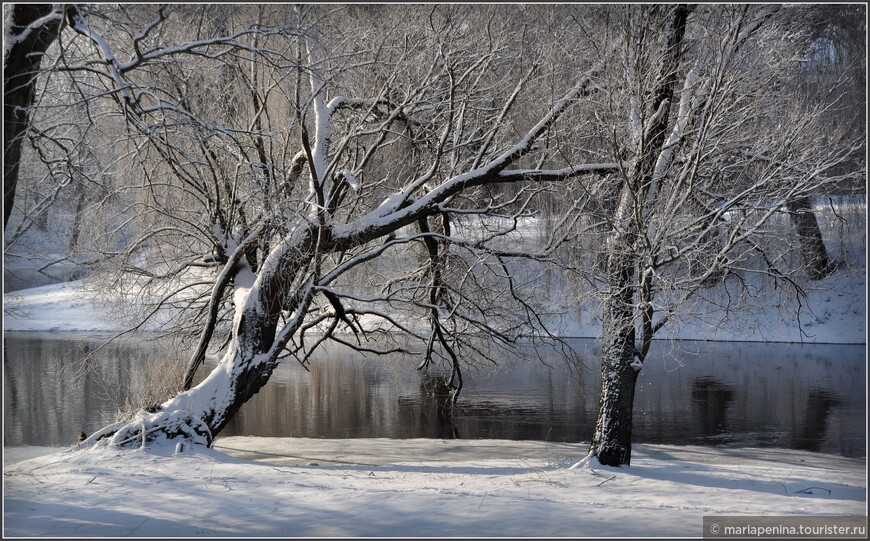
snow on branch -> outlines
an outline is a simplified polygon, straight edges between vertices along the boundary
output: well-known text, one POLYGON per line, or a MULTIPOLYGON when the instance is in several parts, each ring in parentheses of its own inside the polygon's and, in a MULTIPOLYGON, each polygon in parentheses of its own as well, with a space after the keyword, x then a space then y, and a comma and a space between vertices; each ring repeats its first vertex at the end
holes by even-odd
POLYGON ((62 23, 66 10, 64 4, 51 4, 52 8, 51 12, 33 21, 16 32, 13 27, 17 26, 14 19, 14 5, 4 5, 4 27, 3 48, 4 66, 6 66, 7 58, 11 49, 16 45, 23 42, 30 36, 32 32, 37 31, 55 22, 62 23))
POLYGON ((652 183, 648 196, 650 200, 654 197, 658 184, 664 176, 673 159, 674 152, 683 139, 686 126, 693 111, 697 104, 697 91, 699 77, 693 68, 686 76, 683 89, 680 95, 680 103, 676 121, 657 159, 653 172, 652 183))
POLYGON ((204 360, 206 352, 214 331, 217 320, 221 300, 228 285, 237 273, 237 266, 245 254, 250 245, 258 239, 264 226, 260 225, 245 239, 241 242, 229 256, 223 268, 214 282, 209 300, 207 320, 204 324, 196 350, 189 361, 184 378, 184 390, 189 389, 192 385, 195 372, 204 360))
POLYGON ((314 142, 311 148, 313 168, 318 178, 323 178, 325 167, 324 159, 325 143, 329 141, 330 129, 330 112, 327 108, 324 96, 325 92, 325 85, 322 81, 315 67, 318 62, 317 51, 307 39, 305 43, 307 54, 307 61, 310 67, 309 76, 315 119, 315 133, 314 142))
POLYGON ((121 94, 125 103, 131 107, 136 111, 137 107, 133 98, 130 92, 130 85, 123 76, 118 62, 111 48, 102 35, 85 23, 83 15, 76 9, 71 17, 73 30, 89 38, 97 48, 108 68, 118 90, 121 94))
POLYGON ((355 191, 359 191, 360 185, 358 178, 354 175, 352 171, 346 170, 342 171, 343 177, 349 186, 355 191))
POLYGON ((547 114, 513 146, 485 166, 481 170, 498 172, 513 163, 532 150, 533 143, 552 126, 552 125, 577 98, 587 89, 591 82, 591 76, 585 76, 562 98, 556 102, 547 114))
POLYGON ((145 62, 155 60, 167 56, 185 53, 194 53, 213 58, 217 58, 237 49, 256 51, 256 48, 241 41, 240 38, 253 34, 264 35, 269 35, 288 32, 284 29, 248 28, 231 34, 207 39, 195 40, 172 46, 155 46, 143 52, 138 50, 138 42, 142 40, 153 27, 160 23, 163 19, 159 18, 154 21, 134 38, 134 45, 136 56, 128 61, 117 65, 122 73, 138 67, 145 62), (209 55, 198 52, 199 49, 206 49, 215 46, 225 46, 224 50, 209 55))
POLYGON ((555 171, 530 170, 504 171, 507 167, 532 151, 535 141, 551 127, 588 87, 591 80, 590 76, 585 76, 565 95, 555 103, 547 113, 513 145, 486 164, 448 179, 415 201, 412 196, 418 187, 419 178, 403 190, 390 196, 377 208, 351 223, 333 229, 333 240, 339 247, 348 244, 355 245, 381 236, 413 222, 456 194, 468 188, 491 183, 514 182, 537 177, 541 180, 562 180, 586 173, 600 173, 609 172, 618 168, 618 164, 613 163, 576 166, 555 171))

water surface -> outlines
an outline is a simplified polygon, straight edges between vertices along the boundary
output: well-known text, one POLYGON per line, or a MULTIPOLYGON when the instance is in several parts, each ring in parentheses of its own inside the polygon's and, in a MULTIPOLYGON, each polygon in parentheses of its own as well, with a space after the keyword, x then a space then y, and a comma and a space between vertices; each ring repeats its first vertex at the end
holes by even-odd
MULTIPOLYGON (((452 416, 433 378, 415 370, 419 358, 396 356, 382 359, 332 347, 313 360, 309 372, 293 360, 280 365, 269 382, 230 423, 221 435, 348 438, 444 438, 538 440, 577 442, 591 439, 597 411, 599 380, 599 351, 594 340, 571 340, 576 355, 565 358, 548 349, 537 351, 534 359, 508 358, 499 365, 465 369, 465 387, 452 416)), ((865 456, 866 429, 865 346, 692 342, 655 342, 638 382, 633 423, 633 441, 640 443, 742 447, 774 447, 809 450, 855 457, 865 456)), ((71 445, 80 429, 88 433, 113 420, 119 405, 144 385, 148 376, 141 366, 168 354, 153 343, 101 350, 95 361, 98 369, 80 372, 80 358, 100 344, 92 337, 38 333, 6 333, 4 357, 4 445, 71 445)))

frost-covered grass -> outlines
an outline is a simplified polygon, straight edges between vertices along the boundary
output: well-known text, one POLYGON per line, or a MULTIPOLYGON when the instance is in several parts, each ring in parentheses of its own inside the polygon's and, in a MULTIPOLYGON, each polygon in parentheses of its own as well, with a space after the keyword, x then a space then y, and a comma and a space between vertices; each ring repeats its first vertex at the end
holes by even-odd
POLYGON ((866 515, 866 461, 788 450, 733 449, 637 445, 631 467, 620 469, 587 465, 569 469, 585 451, 586 444, 502 441, 273 439, 233 437, 218 440, 215 448, 173 454, 173 449, 123 451, 103 449, 50 454, 4 466, 4 536, 72 537, 319 536, 423 537, 510 536, 547 537, 625 536, 656 537, 701 536, 703 515, 866 515))

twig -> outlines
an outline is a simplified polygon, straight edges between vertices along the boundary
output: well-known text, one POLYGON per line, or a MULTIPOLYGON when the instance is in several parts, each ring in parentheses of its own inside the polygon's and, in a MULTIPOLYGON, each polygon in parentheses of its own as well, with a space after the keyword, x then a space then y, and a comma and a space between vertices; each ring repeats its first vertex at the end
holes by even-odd
POLYGON ((44 275, 49 276, 47 273, 43 272, 46 268, 67 260, 69 259, 69 255, 60 259, 50 262, 36 270, 38 272, 44 275))
POLYGON ((125 535, 125 537, 129 537, 130 536, 144 524, 150 517, 150 512, 141 523, 135 528, 125 535))
POLYGON ((812 490, 818 489, 827 492, 828 495, 832 495, 832 490, 821 487, 812 486, 795 492, 797 494, 813 494, 812 490))
POLYGON ((597 484, 596 487, 600 487, 601 486, 605 483, 615 478, 617 476, 615 475, 614 475, 610 477, 597 484))

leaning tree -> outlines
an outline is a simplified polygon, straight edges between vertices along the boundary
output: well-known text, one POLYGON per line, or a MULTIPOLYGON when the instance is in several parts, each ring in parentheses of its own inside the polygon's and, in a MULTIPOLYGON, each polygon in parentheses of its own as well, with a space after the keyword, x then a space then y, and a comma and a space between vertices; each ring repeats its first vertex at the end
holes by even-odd
MULTIPOLYGON (((592 62, 572 62, 570 81, 541 66, 538 45, 514 38, 522 17, 503 17, 501 8, 419 7, 393 11, 385 7, 334 9, 269 5, 231 9, 221 6, 168 7, 78 6, 70 17, 71 45, 61 54, 68 77, 95 76, 88 100, 113 112, 125 128, 116 145, 114 192, 127 200, 126 221, 107 246, 121 246, 102 255, 117 272, 114 285, 139 296, 146 289, 156 299, 153 314, 168 306, 187 318, 170 317, 169 328, 195 324, 200 330, 181 393, 126 420, 97 431, 86 441, 126 446, 179 437, 209 445, 235 412, 266 383, 281 359, 290 356, 304 361, 326 340, 365 351, 383 352, 396 347, 373 339, 395 330, 421 345, 420 367, 444 361, 455 397, 462 384, 462 363, 493 356, 474 336, 509 348, 520 336, 546 335, 537 300, 514 282, 514 259, 548 261, 564 238, 555 236, 534 251, 512 247, 518 223, 533 212, 537 198, 556 183, 613 170, 614 163, 578 164, 554 140, 569 140, 575 126, 564 118, 593 91, 592 62), (198 385, 193 377, 209 350, 221 349, 221 360, 198 385), (552 91, 541 92, 540 83, 551 78, 552 91)), ((579 213, 568 213, 560 220, 568 225, 579 213)))

